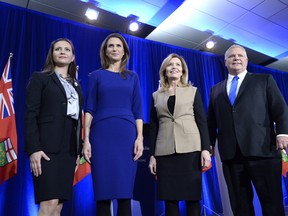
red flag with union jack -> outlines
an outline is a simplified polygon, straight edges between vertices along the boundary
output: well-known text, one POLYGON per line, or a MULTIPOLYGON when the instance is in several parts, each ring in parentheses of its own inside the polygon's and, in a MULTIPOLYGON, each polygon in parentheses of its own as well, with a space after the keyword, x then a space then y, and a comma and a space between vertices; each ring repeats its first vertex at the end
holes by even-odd
POLYGON ((0 81, 0 184, 7 180, 13 176, 17 173, 17 135, 15 118, 14 103, 13 94, 12 79, 10 65, 10 61, 12 57, 11 53, 3 72, 2 77, 0 81))

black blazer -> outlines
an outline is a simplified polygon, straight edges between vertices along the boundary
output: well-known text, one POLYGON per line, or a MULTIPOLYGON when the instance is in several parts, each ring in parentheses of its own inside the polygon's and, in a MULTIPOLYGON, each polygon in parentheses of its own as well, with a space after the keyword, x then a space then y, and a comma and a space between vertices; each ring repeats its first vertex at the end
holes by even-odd
MULTIPOLYGON (((25 121, 25 145, 24 150, 28 155, 41 150, 48 153, 56 153, 60 151, 63 137, 65 132, 65 120, 67 117, 67 99, 65 90, 60 81, 55 73, 50 74, 44 73, 34 73, 31 77, 27 86, 25 121)), ((81 88, 78 82, 74 82, 73 86, 76 90, 79 96, 79 107, 80 105, 79 118, 77 124, 77 154, 81 153, 82 144, 81 139, 81 133, 82 123, 81 119, 83 103, 83 96, 81 88)))
POLYGON ((241 151, 244 156, 275 157, 281 157, 280 151, 276 150, 276 134, 288 134, 288 112, 286 103, 272 76, 267 74, 257 74, 247 73, 241 85, 233 107, 229 100, 226 89, 227 79, 217 84, 211 88, 210 97, 207 116, 211 145, 214 146, 217 137, 219 151, 222 161, 233 158, 235 155, 237 142, 241 151), (276 125, 274 128, 274 121, 276 125))

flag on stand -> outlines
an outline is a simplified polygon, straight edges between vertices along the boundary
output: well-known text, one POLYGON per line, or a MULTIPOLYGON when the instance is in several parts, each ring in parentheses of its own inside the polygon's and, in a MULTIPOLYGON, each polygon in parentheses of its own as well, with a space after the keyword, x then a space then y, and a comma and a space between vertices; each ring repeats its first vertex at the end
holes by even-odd
POLYGON ((12 79, 10 65, 10 61, 13 55, 12 52, 9 57, 8 61, 4 69, 0 83, 0 185, 5 181, 14 176, 17 172, 17 135, 15 118, 14 103, 13 94, 12 79))
MULTIPOLYGON (((85 159, 83 155, 80 159, 80 163, 77 170, 76 171, 74 177, 73 185, 77 184, 80 181, 89 174, 91 173, 91 170, 90 165, 85 159)), ((81 125, 84 125, 84 114, 82 111, 82 122, 83 124, 81 125)), ((82 140, 84 137, 84 126, 82 129, 82 140)))
POLYGON ((79 182, 91 172, 90 164, 85 160, 84 156, 83 155, 80 159, 80 163, 77 170, 76 171, 74 177, 73 185, 75 185, 79 182))
POLYGON ((285 150, 283 150, 281 151, 282 155, 282 176, 286 178, 288 170, 288 159, 287 154, 285 150))

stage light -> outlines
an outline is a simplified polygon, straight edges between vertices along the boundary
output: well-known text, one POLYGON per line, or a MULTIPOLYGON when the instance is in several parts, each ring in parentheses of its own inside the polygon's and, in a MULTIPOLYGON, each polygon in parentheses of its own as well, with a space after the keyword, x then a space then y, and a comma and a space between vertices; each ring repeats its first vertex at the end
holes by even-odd
POLYGON ((129 26, 129 30, 133 32, 135 32, 139 30, 139 23, 137 21, 133 21, 131 22, 130 22, 129 26))
POLYGON ((140 26, 140 22, 138 22, 139 18, 139 17, 132 14, 130 14, 127 18, 128 22, 127 20, 128 26, 128 31, 133 32, 137 32, 139 30, 140 26))
POLYGON ((100 12, 94 9, 88 8, 86 11, 85 16, 90 20, 97 20, 99 13, 100 12))
POLYGON ((211 49, 215 46, 215 42, 211 40, 209 40, 208 42, 207 40, 206 47, 207 49, 211 49))

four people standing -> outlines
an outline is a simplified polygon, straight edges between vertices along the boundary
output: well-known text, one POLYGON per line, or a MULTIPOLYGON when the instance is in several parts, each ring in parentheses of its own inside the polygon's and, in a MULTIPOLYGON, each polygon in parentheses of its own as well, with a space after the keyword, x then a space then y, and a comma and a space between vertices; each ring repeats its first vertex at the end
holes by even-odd
POLYGON ((124 38, 117 32, 106 37, 101 46, 100 53, 102 69, 92 72, 89 76, 89 81, 85 111, 85 138, 83 148, 83 153, 86 159, 91 163, 94 192, 97 205, 96 210, 98 216, 106 216, 111 215, 110 208, 111 200, 117 199, 118 207, 118 216, 127 216, 131 215, 131 199, 133 196, 134 183, 136 174, 137 161, 141 156, 143 152, 143 134, 142 105, 141 94, 138 76, 137 74, 126 69, 130 54, 128 46, 124 38))
POLYGON ((254 186, 259 198, 264 216, 269 216, 273 215, 284 216, 281 171, 282 165, 280 149, 286 149, 288 145, 288 112, 286 103, 272 76, 267 74, 254 74, 247 72, 248 57, 244 48, 238 45, 233 45, 225 52, 225 64, 229 72, 228 78, 214 86, 211 90, 208 111, 208 126, 210 135, 211 145, 214 146, 217 138, 218 140, 218 146, 222 164, 224 176, 227 184, 232 210, 235 216, 254 215, 252 182, 254 186), (228 99, 232 97, 232 102, 228 99))
POLYGON ((157 198, 165 201, 165 210, 166 216, 177 216, 181 214, 178 205, 180 200, 185 200, 186 203, 187 215, 191 216, 200 215, 200 203, 202 188, 202 167, 208 167, 211 162, 208 130, 206 120, 206 116, 204 111, 200 94, 197 88, 188 83, 188 68, 184 59, 180 56, 176 54, 170 54, 162 63, 159 73, 161 86, 157 91, 153 93, 153 100, 151 108, 150 128, 151 148, 151 155, 149 165, 150 170, 152 174, 157 175, 157 198))
POLYGON ((73 186, 73 181, 76 164, 77 155, 81 154, 82 145, 81 138, 81 114, 83 99, 81 88, 76 78, 77 68, 75 57, 74 47, 71 41, 65 38, 61 38, 52 42, 49 50, 42 73, 33 73, 27 86, 25 121, 25 151, 28 155, 30 160, 30 168, 33 175, 34 190, 35 196, 35 203, 40 204, 38 216, 60 216, 61 211, 64 201, 72 198, 73 186))
MULTIPOLYGON (((211 88, 208 112, 208 132, 205 115, 199 90, 188 82, 188 70, 185 60, 177 54, 171 54, 163 61, 159 71, 161 86, 153 95, 150 123, 151 153, 149 165, 151 173, 157 176, 157 198, 165 201, 166 216, 175 216, 180 215, 178 204, 181 199, 186 201, 187 215, 200 215, 200 204, 202 185, 202 168, 211 164, 209 141, 213 147, 217 138, 225 178, 228 188, 233 215, 254 215, 252 182, 258 195, 262 208, 263 215, 284 215, 281 175, 281 158, 280 149, 288 148, 288 113, 287 106, 274 80, 271 75, 247 73, 248 58, 244 48, 235 44, 225 52, 225 64, 229 72, 228 78, 211 88)), ((111 201, 116 199, 118 204, 118 216, 132 216, 131 207, 137 163, 143 152, 143 125, 141 92, 137 74, 126 68, 130 55, 129 48, 124 38, 120 34, 114 33, 105 38, 101 46, 100 53, 102 68, 90 73, 85 110, 85 134, 83 146, 83 154, 92 167, 93 184, 98 216, 111 215, 111 201)), ((60 215, 64 200, 71 199, 73 178, 78 156, 81 151, 81 114, 83 99, 80 85, 76 78, 77 71, 73 43, 64 37, 52 42, 42 73, 34 73, 30 79, 27 88, 25 120, 25 151, 29 157, 35 192, 35 202, 40 204, 39 215, 60 215)))

